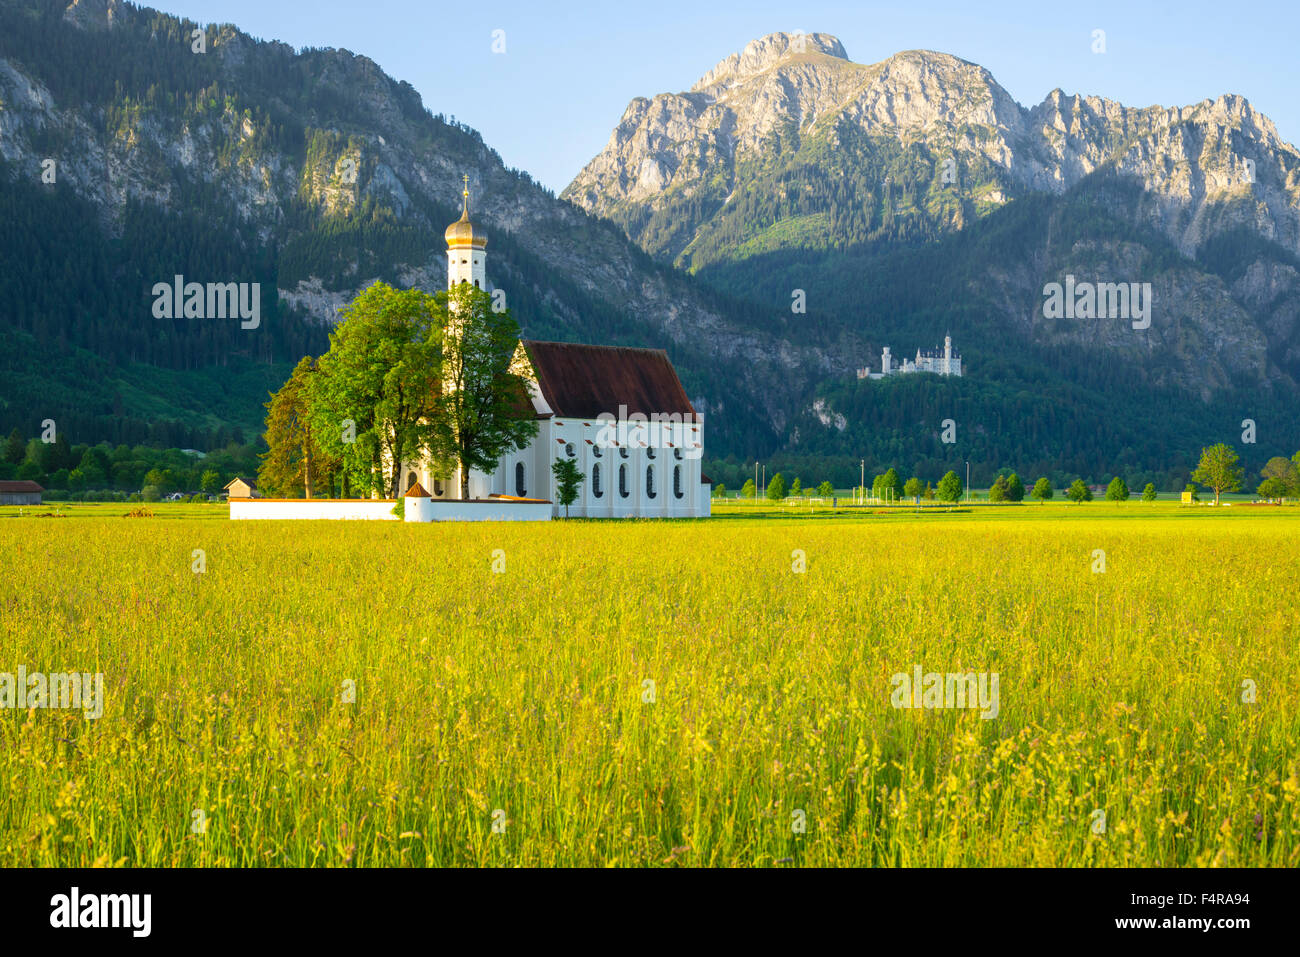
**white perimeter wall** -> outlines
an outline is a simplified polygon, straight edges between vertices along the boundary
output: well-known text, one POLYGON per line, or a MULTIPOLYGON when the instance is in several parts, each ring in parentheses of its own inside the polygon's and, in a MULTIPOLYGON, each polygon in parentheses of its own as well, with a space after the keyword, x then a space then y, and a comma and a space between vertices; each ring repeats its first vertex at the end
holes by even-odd
MULTIPOLYGON (((230 519, 235 520, 283 519, 294 520, 399 520, 392 512, 395 503, 390 500, 278 500, 236 499, 230 501, 230 519)), ((433 521, 547 521, 553 516, 550 502, 528 503, 515 503, 484 501, 446 501, 432 500, 430 510, 433 521)))
POLYGON ((281 500, 231 499, 229 504, 231 520, 276 519, 395 520, 399 518, 391 513, 395 502, 380 500, 281 500))

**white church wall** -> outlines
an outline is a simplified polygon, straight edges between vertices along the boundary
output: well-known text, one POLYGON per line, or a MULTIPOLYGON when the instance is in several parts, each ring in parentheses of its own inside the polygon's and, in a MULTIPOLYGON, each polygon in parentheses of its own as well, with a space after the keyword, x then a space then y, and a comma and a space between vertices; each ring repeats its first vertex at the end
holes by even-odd
POLYGON ((598 444, 604 424, 597 420, 557 419, 547 420, 534 445, 536 470, 545 476, 546 492, 537 493, 554 501, 553 511, 558 518, 564 514, 550 469, 553 462, 568 455, 569 445, 575 450, 573 458, 584 477, 577 500, 568 508, 570 517, 599 518, 672 518, 697 517, 710 514, 709 487, 701 483, 701 460, 695 443, 703 444, 702 424, 696 423, 684 428, 687 448, 681 448, 682 458, 678 458, 674 447, 654 448, 628 447, 626 457, 621 447, 601 448, 598 444), (601 496, 595 494, 593 468, 601 466, 601 496), (681 468, 681 498, 674 493, 674 470, 681 468), (654 496, 647 487, 647 468, 654 468, 654 496), (621 492, 620 471, 627 468, 626 497, 621 492))

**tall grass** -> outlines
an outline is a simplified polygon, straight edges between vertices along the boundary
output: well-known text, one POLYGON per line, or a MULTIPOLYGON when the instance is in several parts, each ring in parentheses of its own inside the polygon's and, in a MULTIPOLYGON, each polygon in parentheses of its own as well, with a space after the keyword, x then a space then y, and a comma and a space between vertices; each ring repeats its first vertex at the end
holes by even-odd
POLYGON ((87 722, 80 711, 0 711, 0 865, 614 865, 1194 865, 1300 865, 1297 564, 1299 519, 1199 514, 1182 522, 1024 511, 1017 514, 799 520, 445 525, 128 520, 0 521, 0 671, 103 671, 108 701, 102 719, 87 722), (889 676, 919 664, 927 671, 998 671, 1001 709, 993 721, 972 710, 895 710, 889 676), (1256 684, 1257 702, 1242 703, 1244 679, 1256 684), (1093 573, 1094 549, 1105 550, 1106 572, 1093 573), (193 549, 205 551, 206 572, 193 572, 193 549), (795 549, 806 554, 806 572, 792 571, 795 549), (505 572, 492 571, 493 551, 504 551, 505 572))

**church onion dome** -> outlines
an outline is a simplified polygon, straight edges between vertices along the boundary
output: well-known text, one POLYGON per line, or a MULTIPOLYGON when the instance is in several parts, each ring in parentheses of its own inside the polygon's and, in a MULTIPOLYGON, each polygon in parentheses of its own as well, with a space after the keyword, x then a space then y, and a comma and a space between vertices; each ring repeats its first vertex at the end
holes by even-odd
POLYGON ((487 240, 487 236, 484 229, 470 220, 468 213, 468 190, 467 183, 468 177, 465 177, 466 185, 463 195, 464 204, 461 218, 446 228, 445 239, 448 246, 452 248, 469 246, 480 249, 485 247, 487 240))

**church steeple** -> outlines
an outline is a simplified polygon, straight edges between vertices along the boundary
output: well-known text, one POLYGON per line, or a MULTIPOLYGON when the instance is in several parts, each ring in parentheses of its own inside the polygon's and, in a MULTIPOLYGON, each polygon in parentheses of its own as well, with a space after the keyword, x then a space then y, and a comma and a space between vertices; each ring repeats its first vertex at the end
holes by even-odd
POLYGON ((486 289, 485 266, 485 248, 487 240, 485 231, 468 217, 468 175, 464 175, 464 180, 462 217, 446 229, 445 238, 448 248, 448 281, 450 286, 463 282, 468 282, 481 289, 486 289))

